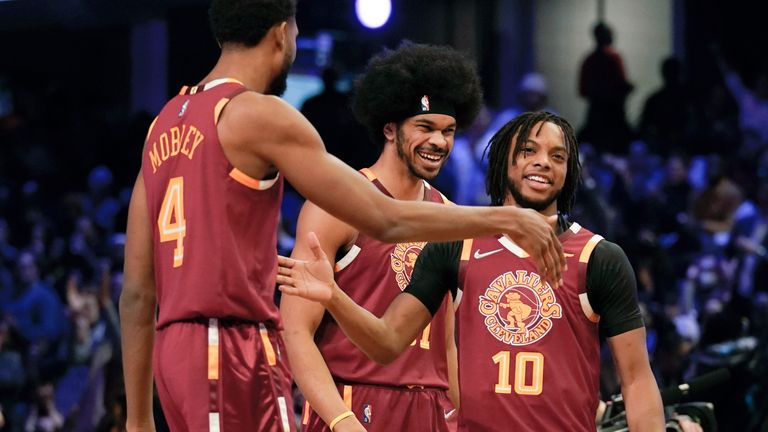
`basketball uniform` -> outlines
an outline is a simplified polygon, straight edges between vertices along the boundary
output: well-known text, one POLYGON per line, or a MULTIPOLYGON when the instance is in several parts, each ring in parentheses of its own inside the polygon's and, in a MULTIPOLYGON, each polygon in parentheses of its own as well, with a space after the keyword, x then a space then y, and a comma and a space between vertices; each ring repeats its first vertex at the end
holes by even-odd
MULTIPOLYGON (((384 431, 446 431, 445 413, 451 406, 447 398, 448 374, 446 355, 445 314, 453 311, 447 294, 432 321, 414 342, 393 362, 384 366, 372 361, 350 341, 330 315, 326 313, 315 334, 315 340, 346 404, 369 432, 384 431)), ((359 233, 354 245, 335 265, 335 281, 354 301, 378 316, 382 315, 392 301, 408 285, 415 262, 425 243, 419 242, 393 244, 384 243, 359 233)), ((302 421, 302 431, 329 431, 327 424, 305 403, 302 421)), ((424 182, 424 201, 447 202, 440 192, 424 182)), ((370 170, 364 168, 361 172, 384 194, 392 196, 370 170)))
POLYGON ((290 376, 283 356, 284 348, 279 336, 280 322, 274 299, 276 271, 276 233, 283 188, 282 176, 266 180, 253 179, 231 165, 225 156, 217 135, 217 122, 228 101, 246 90, 242 84, 232 79, 219 79, 200 86, 186 87, 165 105, 149 130, 142 160, 142 170, 153 233, 154 268, 158 302, 157 332, 153 360, 155 378, 163 409, 172 430, 224 430, 292 431, 296 428, 293 421, 290 376))
POLYGON ((597 406, 600 364, 598 330, 610 337, 641 327, 643 323, 637 304, 635 278, 626 256, 619 247, 575 223, 569 227, 561 220, 562 233, 559 237, 567 260, 567 269, 563 274, 563 285, 556 289, 543 282, 530 255, 505 236, 491 236, 456 242, 429 244, 422 253, 406 292, 419 298, 431 312, 440 307, 445 291, 457 286, 455 293, 460 396, 458 431, 594 431, 597 406))

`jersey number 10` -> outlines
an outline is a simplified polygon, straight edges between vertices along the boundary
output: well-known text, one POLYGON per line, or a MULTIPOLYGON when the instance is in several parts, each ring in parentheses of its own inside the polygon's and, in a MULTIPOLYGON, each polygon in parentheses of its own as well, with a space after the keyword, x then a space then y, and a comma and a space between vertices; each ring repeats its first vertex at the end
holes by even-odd
MULTIPOLYGON (((518 352, 515 357, 514 370, 514 390, 517 395, 537 395, 541 394, 543 387, 544 355, 540 353, 534 352, 518 352), (531 383, 526 383, 526 373, 531 367, 531 383)), ((498 381, 495 387, 495 392, 503 394, 511 394, 513 388, 510 382, 510 351, 500 351, 492 357, 494 363, 499 365, 498 381)))
POLYGON ((184 253, 183 240, 186 234, 186 221, 184 217, 184 186, 183 177, 172 177, 169 181, 157 220, 160 236, 160 242, 176 241, 176 246, 173 257, 173 268, 179 267, 183 264, 184 253))

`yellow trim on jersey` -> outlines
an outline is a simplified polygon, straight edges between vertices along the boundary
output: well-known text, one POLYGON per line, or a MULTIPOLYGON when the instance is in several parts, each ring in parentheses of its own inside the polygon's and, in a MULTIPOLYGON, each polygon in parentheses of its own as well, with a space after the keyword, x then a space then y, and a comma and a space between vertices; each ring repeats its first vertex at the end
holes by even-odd
POLYGON ((579 262, 584 263, 588 262, 592 252, 596 246, 604 238, 599 235, 594 235, 586 244, 580 255, 579 262))
POLYGON ((236 83, 242 86, 244 86, 244 84, 240 81, 236 79, 232 78, 221 78, 210 81, 203 86, 203 91, 205 91, 222 84, 229 83, 236 83))
POLYGON ((214 124, 217 125, 219 120, 220 114, 224 107, 230 100, 229 98, 222 98, 216 105, 214 111, 214 124))
POLYGON ((352 407, 352 387, 348 385, 344 385, 343 388, 343 400, 347 408, 351 409, 352 407))
POLYGON ((275 352, 269 337, 266 327, 263 323, 259 323, 259 330, 262 341, 267 359, 269 365, 273 366, 277 365, 275 352))
POLYGON ((305 400, 304 407, 301 424, 303 425, 307 425, 309 420, 311 406, 307 400, 305 400))
POLYGON ((365 175, 366 179, 367 177, 369 181, 372 181, 376 179, 377 178, 375 174, 368 168, 364 168, 360 170, 361 173, 365 175))
POLYGON ((190 87, 186 86, 183 86, 180 91, 179 94, 180 95, 184 95, 188 89, 190 87))
POLYGON ((595 313, 589 301, 587 293, 580 293, 579 296, 580 305, 583 312, 586 318, 590 321, 594 323, 598 323, 601 317, 595 313))
POLYGON ((462 250, 461 255, 461 261, 468 261, 470 258, 471 254, 471 250, 473 242, 473 239, 465 239, 463 242, 462 250))
POLYGON ((279 172, 274 179, 266 180, 258 180, 254 179, 236 168, 234 168, 230 171, 229 176, 239 183, 240 183, 249 188, 257 190, 264 190, 268 189, 277 182, 279 176, 279 172))
POLYGON ((155 117, 148 130, 145 138, 145 142, 148 140, 151 133, 159 117, 160 116, 156 117, 155 117))
POLYGON ((207 375, 209 380, 219 380, 219 343, 218 320, 214 318, 209 319, 208 332, 208 368, 207 375))
POLYGON ((347 253, 335 264, 334 268, 334 272, 338 272, 342 270, 352 263, 359 254, 361 252, 361 248, 357 245, 353 245, 347 253))

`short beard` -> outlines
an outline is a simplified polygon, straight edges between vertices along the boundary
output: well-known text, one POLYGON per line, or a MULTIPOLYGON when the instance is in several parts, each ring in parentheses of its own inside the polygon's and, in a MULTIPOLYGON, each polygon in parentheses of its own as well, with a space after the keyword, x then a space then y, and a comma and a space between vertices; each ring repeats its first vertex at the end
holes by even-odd
POLYGON ((428 176, 424 174, 419 172, 413 162, 408 156, 403 148, 405 139, 401 132, 399 126, 396 135, 395 144, 399 158, 405 163, 409 170, 411 174, 415 177, 423 180, 430 181, 434 179, 438 175, 440 170, 433 176, 428 176))
POLYGON ((288 69, 285 69, 271 81, 267 89, 265 94, 270 95, 278 96, 282 96, 286 89, 287 85, 288 69))
POLYGON ((285 91, 287 87, 287 80, 288 76, 292 63, 290 60, 290 57, 286 56, 284 62, 283 67, 280 73, 276 76, 273 79, 269 84, 266 91, 266 95, 282 96, 285 91))
POLYGON ((540 201, 535 201, 525 198, 512 180, 508 179, 507 182, 507 189, 511 194, 517 205, 523 208, 529 208, 534 210, 540 212, 548 208, 551 204, 557 200, 563 190, 561 189, 551 196, 540 201))

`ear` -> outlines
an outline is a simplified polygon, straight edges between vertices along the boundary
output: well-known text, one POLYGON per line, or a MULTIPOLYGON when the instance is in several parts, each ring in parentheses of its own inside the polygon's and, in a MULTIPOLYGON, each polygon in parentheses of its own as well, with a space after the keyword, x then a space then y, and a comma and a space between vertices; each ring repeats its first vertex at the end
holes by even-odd
POLYGON ((394 142, 397 135, 397 124, 394 122, 389 122, 384 125, 383 129, 383 133, 385 137, 387 142, 394 142))
POLYGON ((277 50, 284 51, 287 43, 288 31, 288 25, 287 21, 283 21, 282 23, 276 24, 271 28, 269 32, 275 43, 277 50))

